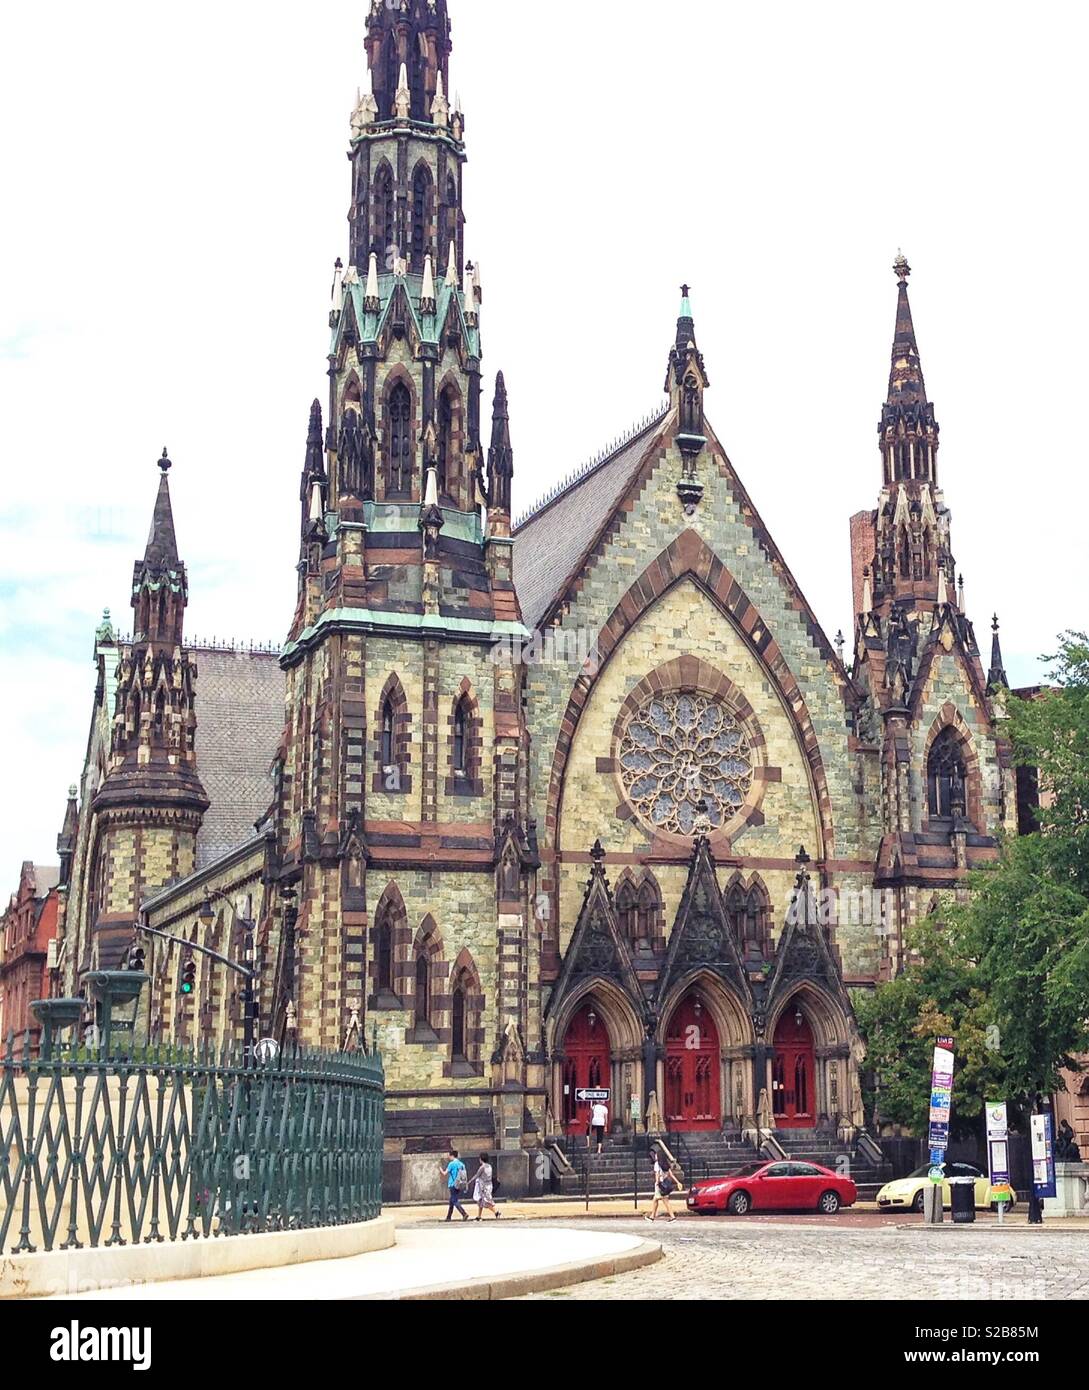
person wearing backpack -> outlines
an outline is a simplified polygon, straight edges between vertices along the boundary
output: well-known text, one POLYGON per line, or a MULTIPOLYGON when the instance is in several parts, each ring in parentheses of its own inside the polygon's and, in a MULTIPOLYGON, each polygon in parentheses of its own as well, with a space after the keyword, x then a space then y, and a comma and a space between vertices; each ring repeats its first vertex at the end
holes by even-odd
POLYGON ((459 1158, 457 1149, 451 1147, 448 1151, 448 1161, 442 1170, 447 1180, 449 1204, 446 1222, 451 1221, 455 1208, 460 1213, 465 1222, 470 1218, 461 1203, 461 1196, 468 1184, 466 1166, 459 1158))
POLYGON ((673 1175, 671 1163, 659 1149, 653 1149, 652 1153, 654 1168, 654 1196, 650 1214, 644 1214, 644 1220, 652 1222, 657 1218, 659 1203, 664 1209, 664 1213, 670 1222, 675 1221, 676 1217, 671 1210, 669 1200, 670 1195, 677 1190, 677 1183, 673 1175))

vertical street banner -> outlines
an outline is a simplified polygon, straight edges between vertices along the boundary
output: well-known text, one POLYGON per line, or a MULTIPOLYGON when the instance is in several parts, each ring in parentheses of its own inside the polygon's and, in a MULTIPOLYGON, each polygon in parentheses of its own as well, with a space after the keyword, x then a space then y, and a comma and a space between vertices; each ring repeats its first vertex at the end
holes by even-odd
POLYGON ((940 1037, 936 1041, 933 1057, 928 1139, 931 1165, 938 1165, 944 1162, 945 1153, 948 1146, 954 1061, 954 1040, 950 1037, 940 1037))
POLYGON ((1033 1114, 1030 1119, 1032 1168, 1033 1168, 1033 1184, 1036 1196, 1041 1199, 1056 1197, 1056 1179, 1051 1114, 1033 1114))

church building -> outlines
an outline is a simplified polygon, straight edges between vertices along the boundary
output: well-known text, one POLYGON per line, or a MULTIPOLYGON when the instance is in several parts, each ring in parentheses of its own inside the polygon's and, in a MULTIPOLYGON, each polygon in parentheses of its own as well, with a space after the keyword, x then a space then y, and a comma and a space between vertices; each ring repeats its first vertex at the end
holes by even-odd
MULTIPOLYGON (((511 499, 533 492, 517 475, 517 383, 483 367, 482 277, 467 254, 464 185, 467 122, 451 98, 448 0, 373 1, 366 23, 366 85, 351 118, 349 235, 329 310, 328 394, 310 407, 298 494, 297 597, 279 653, 194 646, 183 629, 189 587, 170 508, 170 460, 163 456, 148 547, 133 571, 131 637, 105 622, 95 638, 98 680, 61 927, 65 991, 78 992, 81 972, 123 964, 136 920, 258 965, 258 1035, 330 1049, 377 1043, 386 1065, 390 1159, 455 1143, 515 1153, 584 1133, 590 1108, 578 1093, 607 1088, 613 1128, 743 1136, 755 1129, 854 1143, 863 1129, 860 1045, 851 998, 903 967, 906 930, 996 852, 999 832, 1016 829, 1016 790, 1003 723, 1004 676, 996 622, 988 670, 962 602, 934 408, 926 393, 903 256, 898 257, 891 367, 874 456, 858 473, 877 501, 848 521, 856 617, 852 644, 827 638, 708 417, 711 382, 686 286, 671 339, 664 310, 662 409, 515 521, 511 499)), ((139 1026, 153 1038, 214 1042, 242 1036, 242 1001, 231 976, 198 956, 194 992, 180 992, 186 950, 158 942, 146 951, 152 985, 139 1026)))

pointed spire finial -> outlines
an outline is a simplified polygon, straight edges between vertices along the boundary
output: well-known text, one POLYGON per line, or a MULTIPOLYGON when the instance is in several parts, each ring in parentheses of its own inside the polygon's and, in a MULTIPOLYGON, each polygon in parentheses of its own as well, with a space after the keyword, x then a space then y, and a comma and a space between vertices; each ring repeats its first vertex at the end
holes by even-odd
POLYGON ((1009 688, 1009 682, 1005 670, 1000 640, 998 616, 995 612, 992 622, 992 642, 991 661, 987 679, 987 689, 991 693, 1000 688, 1009 688))
POLYGON ((166 446, 164 446, 161 457, 158 461, 158 466, 164 475, 170 471, 172 465, 166 446))
POLYGON ((900 250, 893 265, 893 269, 901 285, 906 285, 908 278, 911 273, 911 268, 906 258, 900 250))
POLYGON ((450 243, 447 270, 445 282, 446 286, 457 289, 458 285, 458 273, 456 251, 456 242, 452 239, 450 243))

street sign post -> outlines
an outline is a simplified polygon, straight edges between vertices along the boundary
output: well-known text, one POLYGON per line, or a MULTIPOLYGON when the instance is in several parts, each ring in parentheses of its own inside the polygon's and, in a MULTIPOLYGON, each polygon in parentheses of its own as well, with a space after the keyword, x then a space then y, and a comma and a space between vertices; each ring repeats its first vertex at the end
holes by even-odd
POLYGON ((987 1102, 985 1108, 987 1136, 988 1167, 990 1183, 990 1199, 997 1204, 999 1224, 1003 1222, 1006 1205, 1013 1202, 1013 1192, 1010 1183, 1008 1141, 1008 1120, 1006 1102, 987 1102))
POLYGON ((610 1090, 606 1088, 578 1088, 575 1092, 576 1102, 583 1103, 608 1102, 610 1098, 610 1090))

